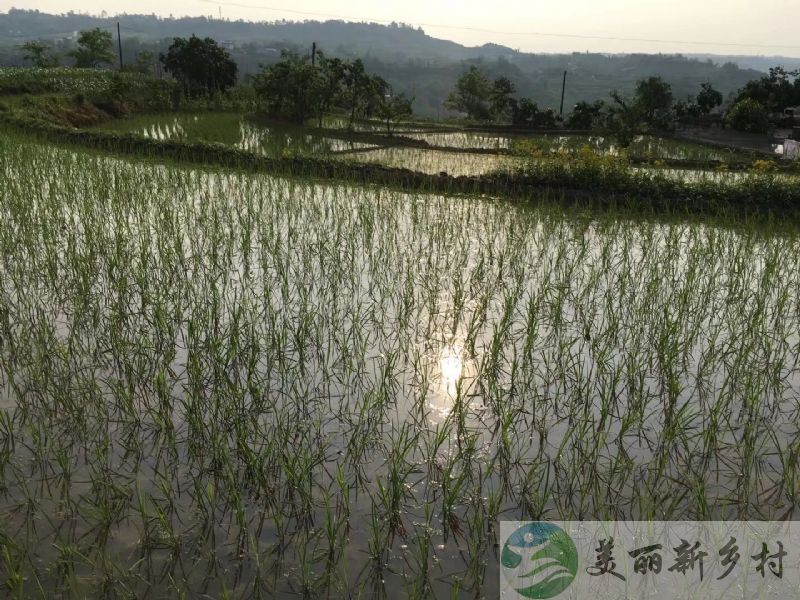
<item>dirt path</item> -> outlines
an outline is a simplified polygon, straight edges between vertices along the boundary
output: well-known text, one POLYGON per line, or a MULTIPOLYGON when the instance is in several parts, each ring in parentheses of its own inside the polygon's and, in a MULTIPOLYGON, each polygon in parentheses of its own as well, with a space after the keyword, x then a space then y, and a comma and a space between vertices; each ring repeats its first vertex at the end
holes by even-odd
POLYGON ((783 142, 772 135, 740 132, 721 128, 695 128, 676 131, 676 137, 689 141, 712 146, 729 148, 766 155, 772 157, 776 156, 774 145, 783 142))

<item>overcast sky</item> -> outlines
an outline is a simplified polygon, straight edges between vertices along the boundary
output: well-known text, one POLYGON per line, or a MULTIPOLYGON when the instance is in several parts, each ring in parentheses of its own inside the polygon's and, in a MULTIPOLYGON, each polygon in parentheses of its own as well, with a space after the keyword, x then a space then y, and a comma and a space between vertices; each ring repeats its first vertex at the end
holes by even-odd
POLYGON ((0 12, 13 7, 60 13, 70 10, 94 14, 153 13, 164 16, 211 15, 232 19, 265 20, 285 19, 294 20, 339 18, 382 22, 399 21, 421 26, 430 35, 471 45, 495 42, 525 51, 546 52, 579 51, 630 52, 666 52, 800 56, 800 0, 510 0, 407 0, 400 2, 378 2, 374 0, 239 0, 216 2, 208 0, 121 0, 110 2, 99 0, 0 0, 0 12))

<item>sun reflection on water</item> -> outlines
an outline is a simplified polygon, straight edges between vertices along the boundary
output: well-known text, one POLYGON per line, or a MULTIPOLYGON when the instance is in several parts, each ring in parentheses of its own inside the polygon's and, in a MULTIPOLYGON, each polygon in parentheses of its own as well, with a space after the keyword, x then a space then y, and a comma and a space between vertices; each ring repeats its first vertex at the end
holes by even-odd
POLYGON ((439 362, 440 366, 441 382, 449 393, 452 387, 452 393, 455 393, 455 386, 461 377, 463 365, 462 354, 461 348, 454 346, 448 346, 442 351, 439 362))
POLYGON ((438 384, 431 395, 429 405, 436 417, 445 418, 451 412, 458 393, 458 386, 464 374, 463 348, 458 345, 448 345, 443 347, 438 356, 438 371, 437 376, 438 384))

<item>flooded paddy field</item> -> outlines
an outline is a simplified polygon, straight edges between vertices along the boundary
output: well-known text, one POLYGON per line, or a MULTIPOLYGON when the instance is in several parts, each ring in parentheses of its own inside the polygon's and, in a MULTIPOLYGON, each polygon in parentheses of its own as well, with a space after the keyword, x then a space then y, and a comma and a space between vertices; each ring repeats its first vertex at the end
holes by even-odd
POLYGON ((510 172, 523 166, 525 161, 517 157, 500 155, 459 152, 451 152, 398 146, 394 147, 372 149, 339 156, 339 159, 353 162, 381 164, 390 167, 403 168, 428 174, 437 174, 443 172, 453 176, 477 176, 499 171, 510 172))
POLYGON ((223 596, 491 597, 496 593, 498 521, 525 519, 797 519, 800 383, 800 240, 796 232, 748 222, 644 221, 617 214, 587 214, 543 198, 533 206, 485 197, 441 196, 111 158, 0 138, 0 407, 0 537, 5 588, 20 596, 223 596))
POLYGON ((374 148, 378 145, 327 136, 309 127, 294 126, 287 124, 264 124, 250 119, 238 113, 222 113, 207 112, 203 113, 168 114, 160 115, 145 114, 104 124, 103 129, 123 133, 131 133, 155 140, 196 141, 219 143, 258 154, 275 157, 287 154, 310 155, 325 155, 333 153, 374 148))
MULTIPOLYGON (((329 135, 331 131, 348 132, 350 123, 343 117, 324 117, 322 130, 316 128, 316 122, 303 127, 284 123, 268 123, 237 113, 213 112, 186 113, 144 114, 103 124, 102 129, 126 133, 135 133, 152 139, 215 142, 274 156, 286 151, 308 154, 324 154, 346 150, 359 150, 397 144, 398 140, 387 134, 386 126, 376 122, 358 120, 353 126, 354 134, 368 134, 378 141, 363 143, 329 135)), ((543 154, 564 155, 578 154, 587 148, 600 155, 619 155, 622 150, 614 141, 601 135, 493 133, 462 130, 440 126, 424 129, 421 125, 398 123, 391 127, 392 135, 425 142, 433 146, 432 153, 439 147, 459 150, 497 150, 503 152, 520 148, 537 150, 543 154)), ((737 151, 705 146, 687 141, 640 134, 625 151, 629 157, 640 160, 747 161, 753 157, 737 151)))

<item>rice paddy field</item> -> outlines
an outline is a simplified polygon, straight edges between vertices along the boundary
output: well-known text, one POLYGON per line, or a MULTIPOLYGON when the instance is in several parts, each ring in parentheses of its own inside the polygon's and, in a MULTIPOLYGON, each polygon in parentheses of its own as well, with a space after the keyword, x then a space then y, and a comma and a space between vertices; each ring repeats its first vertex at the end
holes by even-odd
MULTIPOLYGON (((402 168, 434 175, 443 172, 452 176, 479 176, 497 173, 524 173, 533 167, 557 164, 563 157, 538 156, 531 158, 519 156, 495 154, 481 154, 467 151, 459 152, 397 146, 381 148, 366 148, 352 152, 337 154, 336 159, 353 162, 379 164, 391 167, 402 168)), ((629 166, 630 171, 693 184, 711 183, 734 184, 743 184, 764 177, 766 173, 755 171, 733 171, 725 169, 685 169, 654 166, 629 166)), ((788 173, 767 173, 768 177, 773 181, 796 182, 800 185, 800 176, 795 172, 788 173)))
MULTIPOLYGON (((619 149, 601 136, 555 135, 505 136, 498 134, 451 130, 441 125, 436 132, 415 123, 397 125, 397 138, 386 136, 381 124, 369 121, 357 122, 354 139, 344 132, 348 123, 343 117, 325 117, 322 129, 260 122, 238 113, 200 112, 187 113, 144 114, 103 124, 101 129, 121 133, 131 133, 155 140, 179 142, 214 142, 267 157, 325 157, 356 163, 376 164, 434 175, 445 173, 451 176, 481 176, 496 173, 514 174, 523 173, 530 167, 537 169, 552 162, 579 159, 588 152, 597 157, 617 157, 619 149), (429 148, 404 146, 402 138, 424 141, 435 147, 429 148), (498 150, 498 153, 477 153, 475 150, 498 150), (372 136, 359 139, 360 133, 372 136)), ((751 162, 754 157, 734 151, 707 147, 681 141, 640 135, 625 154, 634 159, 652 161, 651 165, 630 167, 631 171, 693 184, 744 184, 763 176, 763 172, 707 168, 672 168, 657 163, 664 160, 751 162)), ((775 181, 799 181, 796 171, 769 175, 775 181)))
MULTIPOLYGON (((647 160, 667 159, 701 161, 719 161, 723 162, 752 160, 752 155, 731 149, 710 147, 681 140, 639 134, 625 151, 632 158, 647 160)), ((593 135, 556 135, 517 137, 509 143, 512 149, 521 143, 528 147, 533 147, 545 154, 578 154, 587 147, 597 154, 617 156, 622 151, 613 140, 603 136, 593 135)))
POLYGON ((632 166, 629 171, 664 177, 664 178, 694 184, 712 184, 716 183, 725 184, 745 184, 766 177, 772 182, 783 182, 800 185, 800 175, 797 171, 785 173, 781 172, 761 172, 752 169, 748 171, 731 171, 724 169, 686 169, 648 166, 640 167, 632 166))
POLYGON ((465 131, 459 132, 437 131, 439 132, 417 132, 401 133, 406 137, 423 141, 428 143, 433 146, 442 146, 454 148, 471 149, 487 149, 506 150, 511 147, 513 138, 507 136, 495 134, 465 131))
POLYGON ((262 155, 275 157, 286 154, 299 155, 325 155, 334 153, 376 148, 376 145, 321 135, 312 128, 258 124, 238 113, 223 113, 208 112, 183 114, 167 113, 159 115, 145 114, 104 124, 101 129, 122 133, 132 133, 151 139, 158 140, 214 142, 262 155))
MULTIPOLYGON (((285 149, 310 154, 321 154, 349 149, 362 149, 377 146, 328 137, 316 131, 316 122, 303 127, 259 123, 238 113, 212 112, 143 114, 103 124, 102 129, 125 133, 135 133, 152 139, 215 142, 275 156, 285 149)), ((620 151, 612 141, 601 136, 544 134, 526 136, 451 130, 442 126, 426 129, 410 124, 393 125, 393 131, 403 137, 426 142, 433 146, 455 149, 509 150, 521 143, 547 154, 575 154, 588 147, 598 154, 618 155, 620 151)), ((752 157, 733 151, 707 147, 687 142, 651 136, 638 136, 628 150, 630 156, 643 159, 728 160, 746 160, 752 157)), ((386 135, 386 125, 375 122, 357 121, 354 127, 355 132, 386 135)), ((323 119, 323 126, 328 129, 347 130, 349 121, 341 117, 330 116, 323 119)), ((393 141, 388 136, 385 143, 389 144, 393 141)))
POLYGON ((795 228, 745 221, 644 220, 613 212, 587 213, 544 195, 527 204, 488 197, 448 196, 117 158, 20 141, 0 135, 0 586, 9 597, 215 597, 492 598, 498 593, 498 521, 532 519, 797 519, 800 386, 800 239, 795 228))
POLYGON ((411 170, 429 174, 436 174, 443 172, 453 176, 477 176, 499 171, 509 172, 522 167, 525 163, 521 158, 512 156, 463 152, 452 152, 404 147, 387 147, 368 150, 350 154, 343 154, 337 158, 344 160, 365 163, 372 163, 411 170))
MULTIPOLYGON (((434 146, 464 149, 515 150, 521 143, 538 150, 544 154, 577 154, 587 146, 598 155, 620 155, 620 149, 613 140, 601 135, 559 134, 505 134, 471 131, 449 131, 441 128, 439 131, 409 132, 400 132, 403 136, 424 141, 434 146)), ((648 135, 638 135, 625 151, 632 158, 644 160, 670 159, 675 160, 710 161, 730 162, 735 160, 742 161, 753 160, 751 155, 737 151, 700 145, 685 141, 648 135)))
MULTIPOLYGON (((348 129, 352 127, 353 131, 385 134, 387 131, 386 123, 373 119, 359 119, 351 124, 348 117, 340 115, 325 115, 322 119, 323 127, 335 129, 348 129)), ((392 131, 396 131, 404 135, 407 133, 416 133, 433 130, 438 131, 449 128, 446 125, 440 124, 405 122, 402 122, 391 125, 392 131)), ((306 124, 313 127, 318 125, 318 121, 314 120, 310 120, 306 124)))

